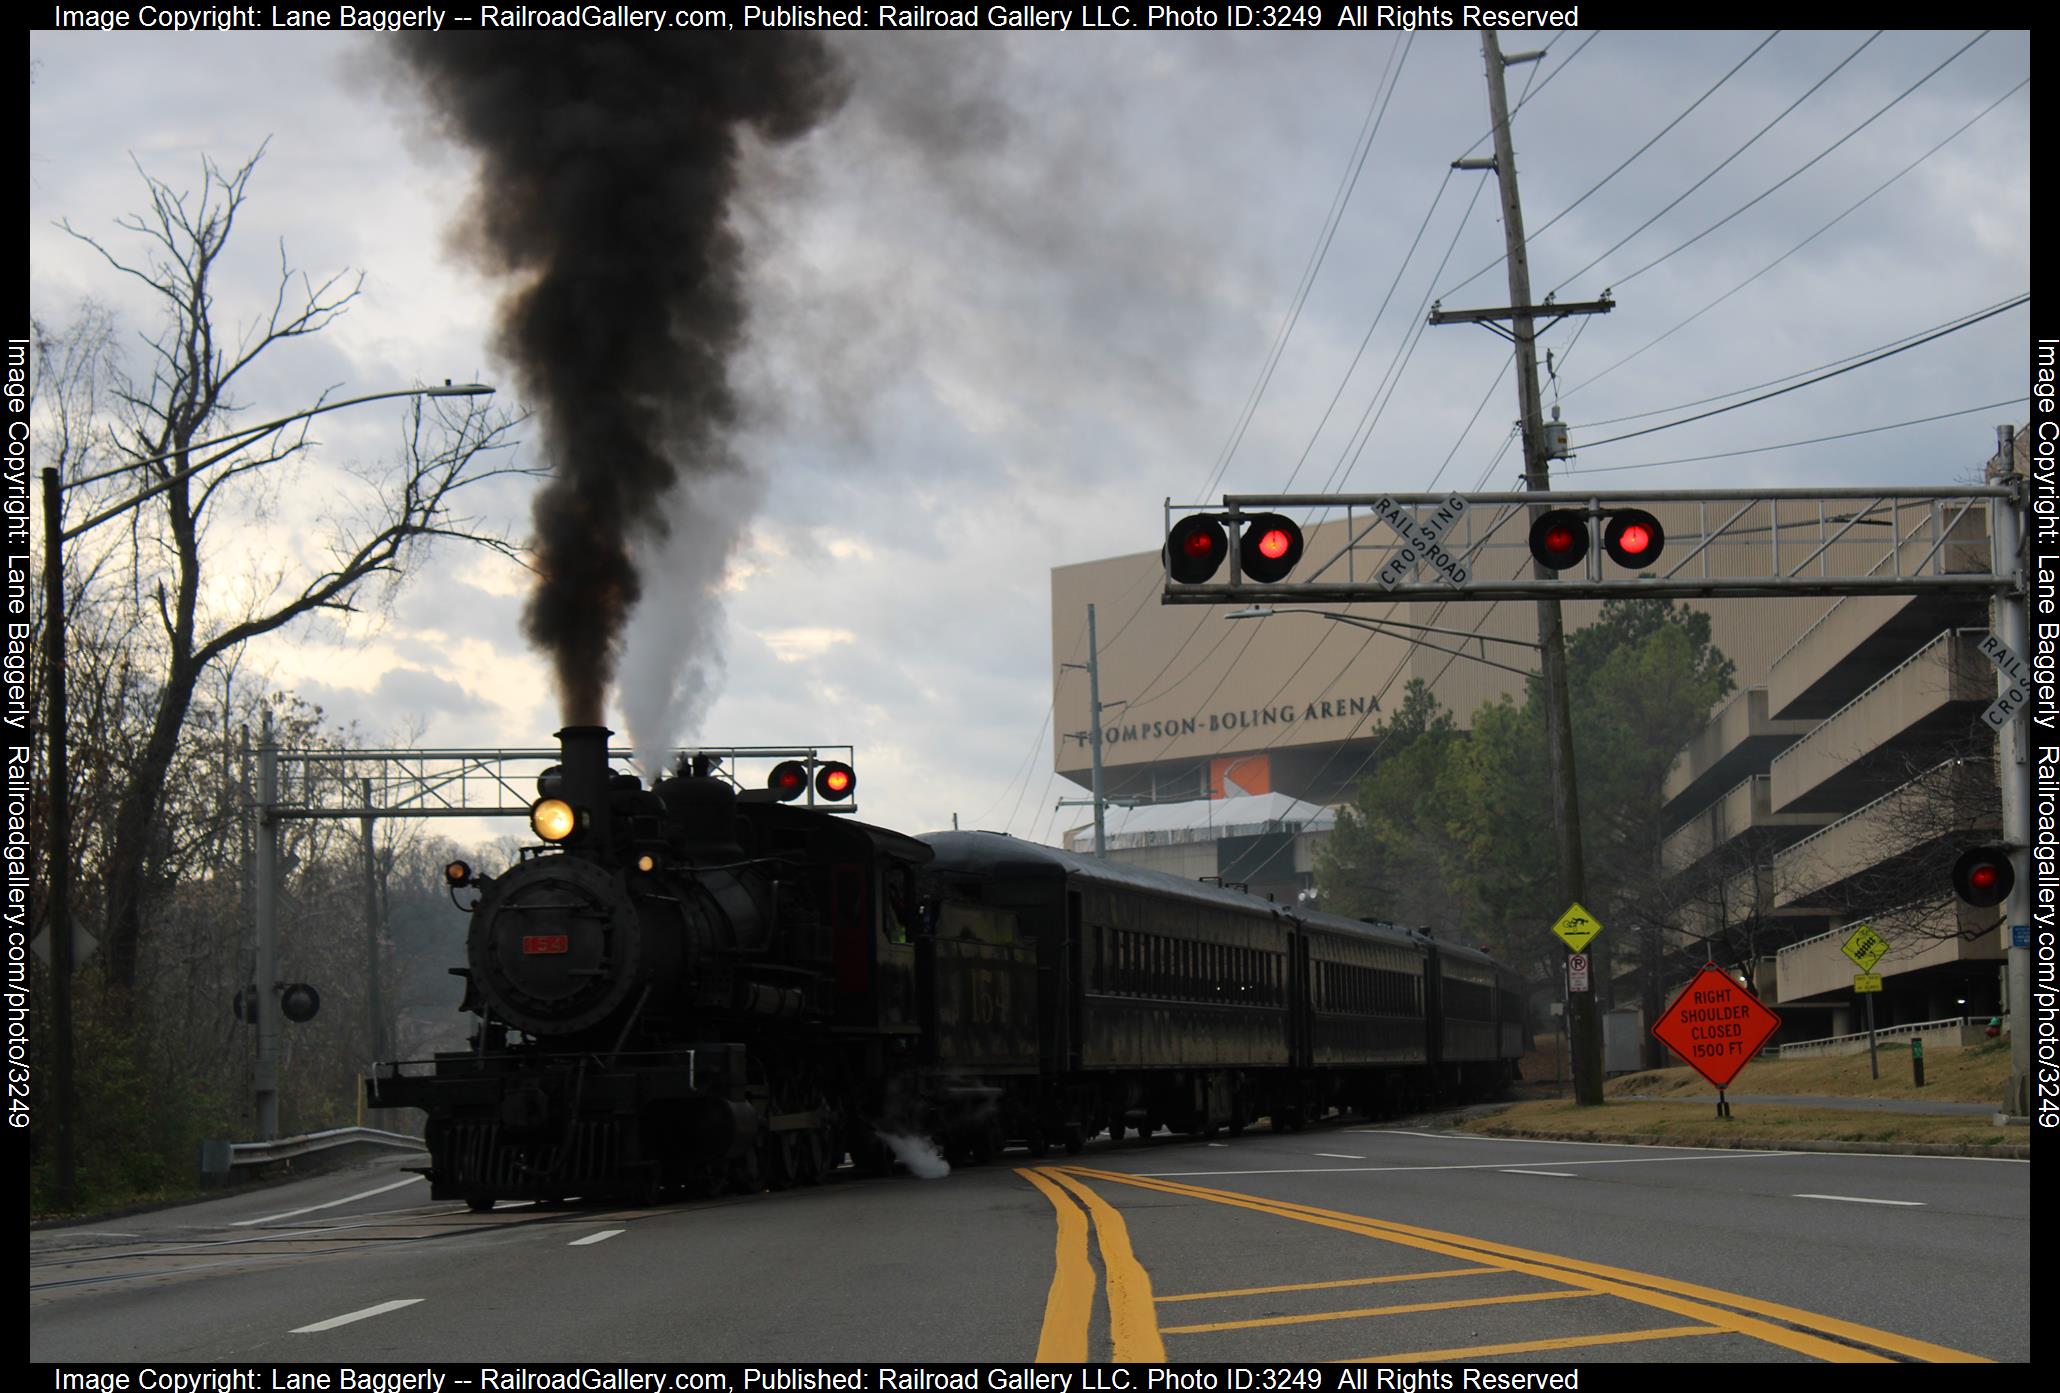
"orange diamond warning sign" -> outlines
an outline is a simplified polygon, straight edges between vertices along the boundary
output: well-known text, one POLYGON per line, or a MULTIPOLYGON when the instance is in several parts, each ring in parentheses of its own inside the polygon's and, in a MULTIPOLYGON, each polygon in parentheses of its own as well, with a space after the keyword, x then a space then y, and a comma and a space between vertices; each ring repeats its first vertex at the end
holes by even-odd
POLYGON ((1653 1027, 1652 1034, 1717 1087, 1723 1090, 1780 1025, 1780 1018, 1763 1006, 1740 982, 1712 966, 1705 966, 1663 1013, 1653 1027))

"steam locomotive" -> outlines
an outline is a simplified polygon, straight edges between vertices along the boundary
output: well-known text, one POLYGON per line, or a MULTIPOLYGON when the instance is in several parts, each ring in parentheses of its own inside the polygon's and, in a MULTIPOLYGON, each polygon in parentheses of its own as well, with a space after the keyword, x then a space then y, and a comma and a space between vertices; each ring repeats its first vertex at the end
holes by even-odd
MULTIPOLYGON (((848 1154, 861 1168, 886 1169, 894 1136, 933 1138, 949 1157, 978 1162, 1011 1142, 1074 1153, 1095 1133, 1237 1133, 1262 1116, 1291 1131, 1340 1109, 1378 1117, 1434 1099, 1491 1094, 1512 1080, 1523 1043, 1522 980, 1487 956, 1401 927, 1298 910, 1246 894, 976 831, 910 837, 785 799, 806 788, 807 769, 783 764, 768 789, 740 791, 705 758, 691 756, 651 786, 608 767, 606 728, 559 731, 561 763, 542 776, 531 824, 543 843, 497 877, 450 865, 453 894, 472 893, 462 1008, 479 1019, 470 1049, 380 1067, 367 1083, 368 1106, 424 1110, 433 1195, 488 1209, 497 1200, 605 1196, 638 1199, 817 1183, 848 1154)), ((826 798, 851 790, 852 771, 839 764, 816 771, 826 798)))

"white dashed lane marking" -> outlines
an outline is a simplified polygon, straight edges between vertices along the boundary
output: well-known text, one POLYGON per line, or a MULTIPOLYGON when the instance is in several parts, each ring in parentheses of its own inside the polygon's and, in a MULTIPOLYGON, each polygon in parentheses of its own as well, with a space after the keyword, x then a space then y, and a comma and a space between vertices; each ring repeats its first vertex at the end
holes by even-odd
POLYGON ((566 1246, 582 1246, 595 1244, 623 1233, 626 1230, 603 1230, 572 1241, 566 1246))
POLYGON ((317 1333, 419 1303, 422 1298, 410 1298, 390 1301, 294 1329, 291 1333, 317 1333))
POLYGON ((321 1204, 245 1221, 240 1221, 230 1226, 250 1226, 268 1223, 350 1203, 419 1182, 423 1177, 416 1175, 370 1190, 321 1204))
POLYGON ((1573 1172, 1562 1172, 1520 1169, 1504 1169, 1501 1173, 1510 1174, 1542 1176, 1565 1178, 1577 1178, 1573 1172))
POLYGON ((1791 1197, 1904 1207, 1925 1207, 1924 1202, 1903 1201, 1884 1199, 1818 1194, 1798 1194, 1791 1197))

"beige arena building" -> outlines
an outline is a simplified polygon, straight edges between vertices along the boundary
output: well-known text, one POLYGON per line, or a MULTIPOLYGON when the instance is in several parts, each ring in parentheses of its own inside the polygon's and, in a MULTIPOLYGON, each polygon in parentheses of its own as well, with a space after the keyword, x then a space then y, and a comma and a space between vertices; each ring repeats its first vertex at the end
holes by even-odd
MULTIPOLYGON (((1976 650, 1990 623, 1986 594, 1936 591, 1919 595, 1771 596, 1688 601, 1711 616, 1714 643, 1736 664, 1736 690, 1671 766, 1661 873, 1715 886, 1677 926, 1687 935, 1749 925, 1760 952, 1756 989, 1788 1019, 1780 1040, 1824 1039, 1863 1030, 1843 942, 1864 919, 1894 924, 1876 1022, 1943 1043, 1977 1037, 2000 1006, 2001 910, 1873 904, 1895 868, 1936 853, 1950 832, 1925 814, 1950 779, 1971 788, 1990 827, 2000 808, 1981 713, 1997 695, 1997 672, 1976 650), (1974 752, 1979 778, 1933 759, 1948 749, 1974 752)), ((1157 551, 1056 568, 1052 574, 1055 764, 1060 775, 1091 790, 1092 685, 1100 690, 1106 849, 1110 857, 1188 877, 1216 877, 1289 902, 1313 889, 1314 851, 1379 743, 1379 729, 1411 680, 1422 679, 1463 726, 1482 703, 1520 694, 1536 658, 1537 608, 1530 600, 1426 597, 1372 604, 1162 604, 1166 573, 1157 551), (1087 668, 1090 605, 1099 649, 1091 685, 1087 668), (1407 627, 1376 632, 1331 615, 1407 627)), ((1706 503, 1652 503, 1669 537, 1661 569, 1693 551, 1685 575, 1765 575, 1782 549, 1781 574, 1982 573, 1991 569, 1986 514, 1895 505, 1892 524, 1817 505, 1763 504, 1719 530, 1706 503), (1856 516, 1883 537, 1893 524, 1899 545, 1857 538, 1856 516)), ((1372 575, 1393 538, 1359 519, 1307 524, 1307 548, 1291 579, 1372 575)), ((1529 575, 1521 527, 1485 528, 1486 543, 1453 533, 1478 579, 1529 575)), ((1565 603, 1568 630, 1594 621, 1600 601, 1565 603)), ((1091 852, 1094 832, 1083 815, 1066 845, 1091 852)), ((1601 561, 1604 577, 1630 577, 1601 561)))

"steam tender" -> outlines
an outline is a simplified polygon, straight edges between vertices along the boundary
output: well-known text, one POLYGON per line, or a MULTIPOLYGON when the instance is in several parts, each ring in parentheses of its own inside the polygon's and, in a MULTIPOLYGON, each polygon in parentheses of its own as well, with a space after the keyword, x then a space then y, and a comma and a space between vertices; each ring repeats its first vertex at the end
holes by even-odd
MULTIPOLYGON (((650 785, 609 767, 605 728, 578 725, 559 732, 562 763, 543 776, 531 823, 542 843, 497 876, 452 864, 454 898, 471 898, 462 1008, 477 1019, 469 1050, 381 1066, 367 1085, 368 1106, 424 1110, 433 1194, 484 1209, 501 1199, 688 1196, 820 1182, 841 1161, 885 1171, 899 1152, 916 1169, 928 1143, 960 1164, 986 1160, 1008 1143, 1076 1152, 1097 1132, 1236 1134, 1261 1117, 1288 1131, 1344 1110, 1375 1117, 1434 1100, 1494 1093, 1512 1079, 1523 1036, 1521 980, 1485 956, 1403 928, 1305 912, 1240 893, 976 831, 909 837, 791 798, 808 787, 788 764, 765 790, 740 790, 699 757, 650 785)), ((838 764, 816 772, 825 801, 850 794, 852 771, 838 764)))

